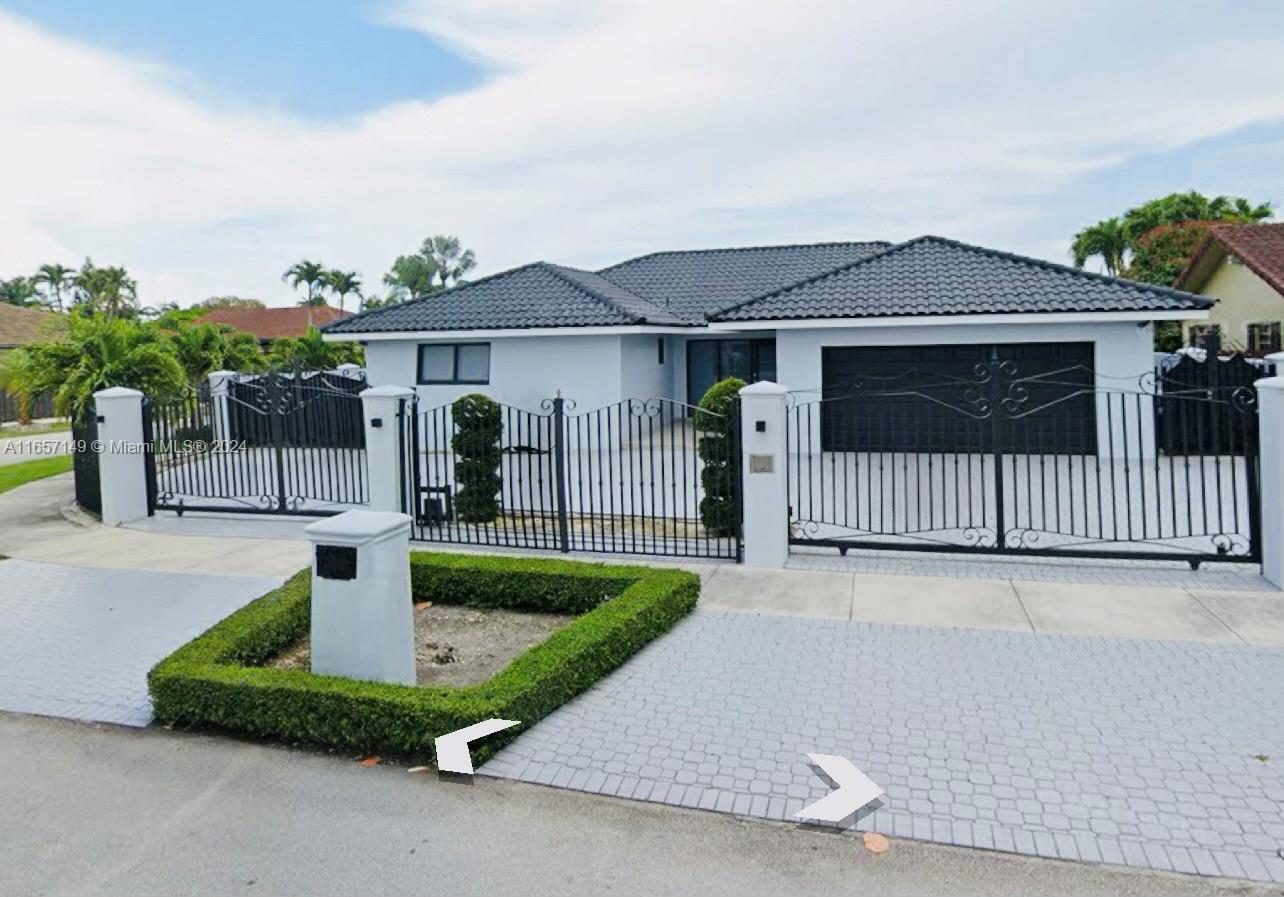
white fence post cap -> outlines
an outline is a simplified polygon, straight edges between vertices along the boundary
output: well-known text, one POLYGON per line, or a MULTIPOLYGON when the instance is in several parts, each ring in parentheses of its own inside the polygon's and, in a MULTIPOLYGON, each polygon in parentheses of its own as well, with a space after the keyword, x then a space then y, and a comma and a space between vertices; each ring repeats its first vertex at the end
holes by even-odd
POLYGON ((390 385, 370 387, 361 391, 358 396, 362 398, 373 397, 380 397, 399 398, 413 396, 416 392, 409 387, 390 385))
POLYGON ((305 526, 305 532, 310 540, 315 543, 351 545, 365 545, 409 530, 412 520, 408 515, 390 511, 352 510, 305 526))
POLYGON ((1259 390, 1284 390, 1284 376, 1277 375, 1256 380, 1253 385, 1259 390))
POLYGON ((769 381, 759 381, 759 382, 746 386, 739 391, 739 395, 744 396, 764 395, 765 396, 785 395, 790 392, 789 388, 780 384, 769 381))
POLYGON ((138 390, 126 387, 114 386, 92 393, 95 399, 109 398, 107 399, 119 398, 142 397, 143 393, 138 390))

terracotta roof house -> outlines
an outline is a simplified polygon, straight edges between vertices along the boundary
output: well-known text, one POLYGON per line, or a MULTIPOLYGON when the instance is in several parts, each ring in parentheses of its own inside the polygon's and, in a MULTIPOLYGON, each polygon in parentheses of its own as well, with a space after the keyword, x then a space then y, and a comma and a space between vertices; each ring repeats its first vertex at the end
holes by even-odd
POLYGON ((1251 354, 1263 355, 1282 350, 1281 326, 1284 321, 1284 223, 1216 226, 1211 230, 1176 283, 1176 287, 1215 299, 1216 303, 1206 321, 1189 321, 1184 324, 1187 342, 1198 342, 1203 328, 1218 327, 1224 344, 1242 346, 1251 354))
POLYGON ((304 336, 310 326, 320 327, 352 316, 351 312, 325 305, 308 307, 301 306, 274 308, 251 308, 231 307, 214 309, 197 320, 201 323, 224 324, 256 336, 262 344, 269 343, 275 339, 304 336))
POLYGON ((877 241, 657 252, 591 271, 538 261, 404 303, 370 310, 324 327, 325 340, 362 342, 371 384, 413 386, 425 408, 443 405, 466 393, 481 391, 510 406, 533 411, 558 391, 587 411, 630 399, 660 397, 694 406, 711 384, 732 374, 748 381, 773 380, 799 392, 826 392, 870 371, 918 370, 953 378, 997 357, 1031 376, 1073 367, 1132 382, 1153 366, 1153 321, 1203 319, 1213 301, 1185 292, 1097 274, 929 235, 898 244, 877 241))
POLYGON ((17 306, 6 303, 0 303, 0 351, 56 338, 66 330, 66 317, 43 309, 17 306))

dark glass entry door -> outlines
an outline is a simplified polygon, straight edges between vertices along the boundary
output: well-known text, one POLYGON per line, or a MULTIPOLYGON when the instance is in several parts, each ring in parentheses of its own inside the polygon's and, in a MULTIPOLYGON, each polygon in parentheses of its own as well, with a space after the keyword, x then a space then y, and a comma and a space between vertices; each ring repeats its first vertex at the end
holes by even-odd
POLYGON ((687 403, 695 406, 713 384, 728 377, 737 377, 749 383, 776 379, 775 338, 759 339, 691 340, 687 342, 687 403))

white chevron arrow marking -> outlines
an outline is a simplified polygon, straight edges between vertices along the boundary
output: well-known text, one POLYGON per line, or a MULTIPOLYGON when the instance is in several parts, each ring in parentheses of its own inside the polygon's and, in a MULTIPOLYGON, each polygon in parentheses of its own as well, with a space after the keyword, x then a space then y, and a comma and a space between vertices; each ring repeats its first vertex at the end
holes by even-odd
POLYGON ((885 792, 845 757, 833 755, 813 754, 806 754, 813 763, 821 768, 838 786, 836 790, 794 814, 796 818, 814 819, 835 823, 842 821, 873 801, 882 797, 885 792))
POLYGON ((520 724, 520 722, 493 718, 472 725, 436 738, 434 743, 439 771, 467 774, 472 774, 474 770, 468 747, 469 743, 489 735, 520 724))

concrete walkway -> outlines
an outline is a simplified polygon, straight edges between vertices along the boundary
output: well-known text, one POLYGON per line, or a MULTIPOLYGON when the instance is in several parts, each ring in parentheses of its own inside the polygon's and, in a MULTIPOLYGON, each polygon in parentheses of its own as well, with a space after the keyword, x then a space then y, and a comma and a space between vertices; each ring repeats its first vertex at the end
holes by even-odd
POLYGON ((712 568, 702 588, 701 606, 713 610, 785 615, 806 618, 952 628, 970 628, 1027 632, 1216 642, 1284 648, 1284 593, 1258 590, 1231 591, 1154 586, 1126 586, 1010 580, 961 579, 921 576, 763 569, 724 565, 712 568))

